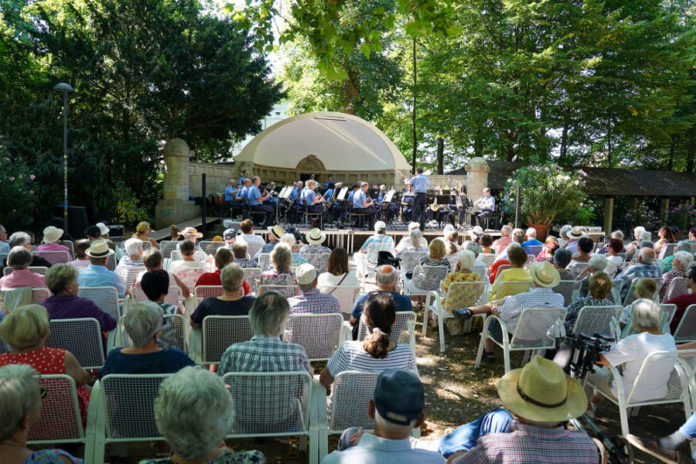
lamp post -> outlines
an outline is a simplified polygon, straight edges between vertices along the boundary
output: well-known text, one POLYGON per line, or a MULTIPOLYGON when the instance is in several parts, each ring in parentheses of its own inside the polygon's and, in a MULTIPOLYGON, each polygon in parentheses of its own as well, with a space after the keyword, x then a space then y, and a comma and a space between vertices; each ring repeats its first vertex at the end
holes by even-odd
POLYGON ((63 175, 64 187, 64 216, 63 220, 64 226, 64 231, 68 233, 68 163, 67 140, 67 124, 68 102, 68 94, 74 92, 74 89, 68 83, 59 83, 53 89, 63 93, 63 157, 64 171, 63 175))

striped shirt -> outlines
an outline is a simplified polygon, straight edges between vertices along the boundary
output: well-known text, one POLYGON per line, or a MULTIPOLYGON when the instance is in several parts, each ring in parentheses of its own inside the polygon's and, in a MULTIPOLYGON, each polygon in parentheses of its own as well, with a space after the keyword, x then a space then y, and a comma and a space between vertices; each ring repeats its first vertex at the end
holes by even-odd
POLYGON ((322 314, 341 313, 340 303, 336 297, 330 294, 320 293, 318 288, 314 288, 310 290, 302 292, 299 296, 288 298, 288 302, 290 306, 290 313, 297 314, 322 314))
POLYGON ((142 259, 139 259, 134 261, 127 256, 124 256, 119 262, 115 269, 115 273, 117 274, 127 287, 131 287, 133 282, 141 271, 145 271, 146 269, 142 259))
POLYGON ((409 344, 398 344, 395 349, 389 352, 386 358, 376 358, 370 355, 362 346, 363 342, 359 341, 346 341, 340 346, 327 363, 327 367, 330 373, 334 378, 342 372, 350 370, 355 370, 367 372, 379 372, 393 368, 411 370, 417 372, 416 360, 415 353, 409 344))
MULTIPOLYGON (((551 288, 537 287, 525 293, 520 293, 509 297, 505 302, 498 310, 500 317, 506 322, 509 333, 513 333, 516 327, 517 322, 524 309, 535 308, 564 308, 565 298, 561 294, 553 292, 551 288)), ((542 338, 548 327, 540 327, 544 333, 539 333, 537 338, 542 338)))
POLYGON ((490 433, 479 438, 477 445, 466 453, 453 460, 452 464, 483 464, 488 463, 507 464, 548 463, 581 464, 595 464, 599 462, 599 455, 598 448, 586 433, 574 430, 567 430, 562 426, 550 428, 528 425, 513 421, 509 428, 514 431, 507 433, 490 433))
POLYGON ((310 363, 304 348, 298 344, 284 342, 277 337, 254 335, 250 341, 233 344, 224 353, 217 373, 220 377, 229 372, 276 372, 305 371, 312 374, 310 363))

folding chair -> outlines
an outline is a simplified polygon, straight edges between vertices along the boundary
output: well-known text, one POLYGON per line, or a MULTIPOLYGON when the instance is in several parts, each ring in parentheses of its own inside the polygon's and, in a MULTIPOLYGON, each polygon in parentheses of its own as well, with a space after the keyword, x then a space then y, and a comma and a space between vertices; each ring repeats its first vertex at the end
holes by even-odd
POLYGON ((243 268, 243 270, 245 275, 245 279, 250 287, 250 293, 255 294, 253 295, 258 295, 258 291, 260 283, 260 279, 263 271, 259 268, 243 268))
POLYGON ((202 363, 207 364, 219 364, 223 354, 228 347, 233 344, 250 340, 253 335, 248 316, 208 316, 203 319, 202 326, 202 363))
POLYGON ((590 376, 586 381, 586 386, 594 388, 596 393, 600 394, 619 408, 622 435, 626 436, 630 433, 628 419, 628 409, 634 407, 639 408, 643 406, 677 403, 683 403, 686 419, 691 415, 691 400, 689 396, 689 385, 692 378, 692 373, 688 365, 681 360, 676 352, 664 351, 659 351, 650 354, 642 363, 640 371, 633 384, 630 391, 626 392, 621 375, 616 367, 607 365, 612 377, 613 391, 608 391, 593 384, 590 376), (656 369, 660 377, 665 379, 666 393, 663 397, 646 400, 634 397, 635 392, 640 389, 641 383, 656 378, 656 369), (673 365, 664 377, 663 369, 659 369, 659 364, 671 363, 673 365))
MULTIPOLYGON (((31 272, 38 274, 45 275, 46 272, 48 268, 44 266, 29 266, 27 269, 31 272)), ((12 267, 6 266, 3 270, 3 276, 6 276, 12 273, 13 269, 12 267)))
POLYGON ((235 407, 235 418, 232 429, 226 438, 247 438, 301 436, 301 442, 309 438, 309 464, 319 464, 318 454, 319 446, 317 425, 313 416, 314 412, 312 406, 319 391, 313 389, 311 374, 303 371, 291 371, 289 372, 246 372, 228 373, 222 376, 233 398, 235 407))
POLYGON ((299 285, 282 285, 262 284, 259 288, 258 294, 261 295, 267 292, 273 291, 280 293, 283 297, 289 298, 295 296, 299 294, 299 285))
POLYGON ((62 263, 67 263, 71 261, 71 257, 69 253, 65 251, 35 251, 35 255, 43 258, 47 261, 52 265, 62 263))
POLYGON ((419 265, 424 258, 427 257, 427 252, 421 251, 403 251, 400 256, 400 268, 401 272, 405 273, 411 271, 418 265, 419 265))
POLYGON ((258 259, 258 267, 263 271, 267 270, 271 268, 271 262, 270 253, 260 253, 258 259))
POLYGON ((214 256, 218 249, 222 248, 227 247, 227 243, 223 241, 199 241, 198 244, 201 250, 208 255, 214 256))
POLYGON ((676 343, 682 343, 696 340, 696 304, 692 304, 687 307, 673 335, 676 343))
POLYGON ((566 306, 571 304, 570 303, 578 297, 582 281, 576 280, 561 280, 556 287, 552 288, 554 292, 563 295, 566 306))
POLYGON ((336 297, 339 301, 342 313, 349 316, 352 312, 356 300, 360 292, 361 288, 360 286, 324 286, 319 290, 323 293, 330 294, 336 297))
POLYGON ((449 272, 449 267, 439 266, 417 265, 413 271, 412 279, 409 281, 403 273, 402 276, 404 280, 404 294, 408 296, 427 296, 430 292, 438 289, 449 272))
MULTIPOLYGON (((415 350, 415 325, 417 318, 416 312, 411 311, 396 311, 396 320, 392 328, 390 339, 394 344, 407 343, 415 350)), ((367 327, 364 322, 363 317, 361 317, 359 322, 358 333, 358 340, 363 340, 367 334, 367 327)), ((351 339, 346 331, 346 339, 350 340, 351 339)), ((349 324, 347 322, 343 327, 349 328, 349 324)))
POLYGON ((202 300, 208 297, 216 297, 224 295, 224 291, 221 285, 216 286, 202 285, 194 287, 194 295, 196 299, 196 305, 200 304, 202 300))
POLYGON ((664 297, 661 301, 666 301, 686 293, 688 293, 688 288, 687 279, 683 277, 677 277, 672 280, 668 286, 664 297))
POLYGON ((319 361, 328 360, 337 349, 341 339, 341 332, 344 320, 341 314, 291 314, 286 324, 284 336, 284 340, 292 343, 296 343, 304 347, 310 361, 319 361))
POLYGON ((178 250, 179 241, 174 241, 164 240, 159 243, 160 247, 159 250, 163 257, 163 259, 170 259, 172 251, 178 250))
POLYGON ((102 334, 99 323, 95 318, 76 318, 74 319, 53 319, 49 322, 50 334, 46 342, 46 346, 54 348, 61 348, 72 353, 84 369, 99 369, 104 365, 105 359, 102 334))
POLYGON ((618 318, 622 310, 621 306, 583 306, 579 312, 572 330, 575 335, 581 333, 592 336, 597 333, 602 334, 610 334, 612 331, 612 323, 616 324, 618 318))
POLYGON ((511 337, 509 334, 507 324, 503 319, 497 316, 490 315, 485 319, 474 368, 479 368, 483 356, 486 340, 490 339, 498 346, 503 349, 505 373, 510 372, 510 351, 524 351, 528 353, 533 350, 555 349, 555 333, 548 333, 554 331, 555 327, 561 328, 566 315, 566 308, 530 308, 522 310, 511 337), (502 342, 497 341, 489 334, 488 329, 490 322, 494 319, 498 321, 501 327, 502 337, 502 342))
POLYGON ((110 443, 125 442, 125 443, 155 441, 163 441, 164 439, 158 430, 154 416, 154 400, 158 395, 161 382, 172 374, 127 375, 123 374, 112 374, 104 377, 94 385, 90 400, 90 409, 95 403, 95 425, 93 430, 92 449, 86 448, 85 453, 85 462, 104 463, 105 446, 110 443))
POLYGON ((92 301, 104 311, 109 314, 117 320, 121 317, 118 296, 116 288, 108 286, 110 287, 80 287, 78 290, 78 296, 92 300, 92 301))
POLYGON ((422 336, 425 337, 429 323, 429 312, 432 311, 438 321, 438 325, 440 345, 440 352, 444 353, 445 349, 444 336, 445 329, 444 324, 445 319, 455 317, 451 312, 455 309, 459 309, 468 307, 473 305, 483 293, 485 288, 485 284, 482 280, 477 282, 453 282, 449 284, 446 295, 443 296, 440 292, 434 291, 430 292, 425 307, 423 319, 422 336))

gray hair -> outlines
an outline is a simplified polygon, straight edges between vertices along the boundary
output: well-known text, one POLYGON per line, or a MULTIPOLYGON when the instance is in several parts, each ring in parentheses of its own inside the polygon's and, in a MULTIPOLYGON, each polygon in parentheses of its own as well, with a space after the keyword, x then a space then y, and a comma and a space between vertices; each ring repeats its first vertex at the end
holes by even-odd
POLYGON ((54 265, 47 270, 45 276, 45 283, 49 290, 55 295, 63 293, 66 289, 68 285, 77 280, 78 276, 78 272, 75 267, 65 264, 60 263, 54 265))
POLYGON ((631 318, 634 325, 639 328, 652 328, 659 327, 661 321, 662 311, 661 307, 653 301, 645 298, 641 298, 633 302, 631 306, 631 318))
POLYGON ((411 230, 409 234, 410 239, 412 247, 417 247, 419 244, 420 240, 422 237, 422 233, 419 228, 412 230, 411 230))
POLYGON ((124 317, 124 328, 135 346, 143 346, 151 342, 156 333, 162 329, 163 319, 163 312, 161 308, 157 303, 148 301, 138 303, 128 311, 124 317))
POLYGON ((683 240, 678 242, 677 247, 680 250, 685 251, 691 253, 693 252, 692 246, 692 242, 688 240, 683 240))
POLYGON ((634 237, 636 237, 636 235, 639 239, 641 236, 646 230, 643 226, 636 226, 633 231, 634 237))
POLYGON ((284 325, 289 316, 289 304, 286 298, 277 292, 272 291, 264 293, 256 299, 249 313, 250 325, 255 335, 269 336, 273 337, 278 336, 284 331, 284 325))
POLYGON ((537 237, 537 230, 531 227, 527 229, 525 233, 527 237, 537 237))
POLYGON ((678 251, 674 254, 673 265, 679 263, 681 269, 686 270, 694 261, 694 256, 690 252, 686 251, 678 251))
POLYGON ((608 264, 607 258, 604 255, 596 254, 590 257, 588 262, 588 266, 592 268, 595 272, 604 271, 604 270, 608 264))
POLYGON ((23 246, 31 243, 31 236, 25 232, 20 231, 14 233, 9 237, 8 242, 10 248, 14 248, 16 246, 23 246))
POLYGON ((274 265, 278 271, 285 272, 289 271, 293 261, 293 255, 290 246, 283 242, 281 242, 273 248, 270 255, 271 261, 274 265))
POLYGON ((32 254, 27 249, 22 246, 14 246, 10 251, 7 258, 7 265, 15 270, 25 269, 31 264, 32 260, 32 254))
POLYGON ((38 372, 27 364, 10 364, 0 368, 0 419, 0 442, 4 442, 13 436, 19 428, 23 418, 30 412, 41 407, 40 377, 38 372))
POLYGON ((573 226, 569 224, 565 224, 567 225, 562 226, 559 232, 559 236, 562 238, 566 238, 567 233, 572 230, 573 226))
POLYGON ((293 248, 296 244, 296 240, 295 236, 291 233, 285 233, 280 239, 281 244, 282 243, 286 243, 290 248, 293 248))
POLYGON ((221 284, 224 290, 229 292, 238 291, 242 286, 245 276, 243 269, 238 264, 231 263, 224 266, 220 273, 221 284))
POLYGON ((643 231, 639 236, 639 240, 642 241, 652 241, 652 236, 651 232, 645 231, 643 231))
POLYGON ((129 257, 134 256, 139 254, 141 250, 143 242, 139 238, 132 237, 124 242, 124 249, 126 253, 129 257))
POLYGON ((475 263, 475 255, 473 251, 468 249, 458 252, 458 261, 460 269, 464 269, 471 270, 475 263))
POLYGON ((512 237, 513 241, 520 243, 524 242, 525 235, 523 230, 519 229, 514 229, 512 233, 512 237))
POLYGON ((512 227, 508 225, 504 225, 501 229, 501 235, 504 236, 510 236, 512 232, 512 227))
POLYGON ((164 380, 161 384, 158 397, 154 400, 154 415, 159 430, 171 446, 173 451, 188 460, 197 460, 213 452, 231 429, 235 414, 232 397, 227 390, 223 379, 213 373, 195 366, 187 366, 164 380))
POLYGON ((623 240, 624 238, 624 233, 620 230, 616 230, 611 233, 611 238, 614 238, 619 240, 623 240))
POLYGON ((396 284, 398 277, 398 271, 393 266, 389 265, 382 265, 376 269, 375 279, 378 286, 391 286, 396 284))
POLYGON ((642 247, 639 252, 639 257, 641 258, 641 262, 644 264, 653 264, 655 260, 655 252, 653 248, 647 247, 642 247))
POLYGON ((471 241, 467 243, 466 250, 467 250, 473 253, 475 259, 480 254, 481 248, 479 244, 475 242, 471 241))
POLYGON ((641 240, 639 243, 639 248, 645 248, 654 249, 654 244, 652 241, 648 240, 641 240))

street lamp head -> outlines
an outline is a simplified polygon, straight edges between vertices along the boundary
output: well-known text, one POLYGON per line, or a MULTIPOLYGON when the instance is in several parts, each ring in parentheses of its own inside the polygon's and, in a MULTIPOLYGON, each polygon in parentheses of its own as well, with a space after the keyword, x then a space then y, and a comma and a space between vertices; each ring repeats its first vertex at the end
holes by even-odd
POLYGON ((54 86, 54 90, 62 92, 66 92, 69 93, 74 92, 74 91, 73 87, 66 83, 60 83, 54 86))

